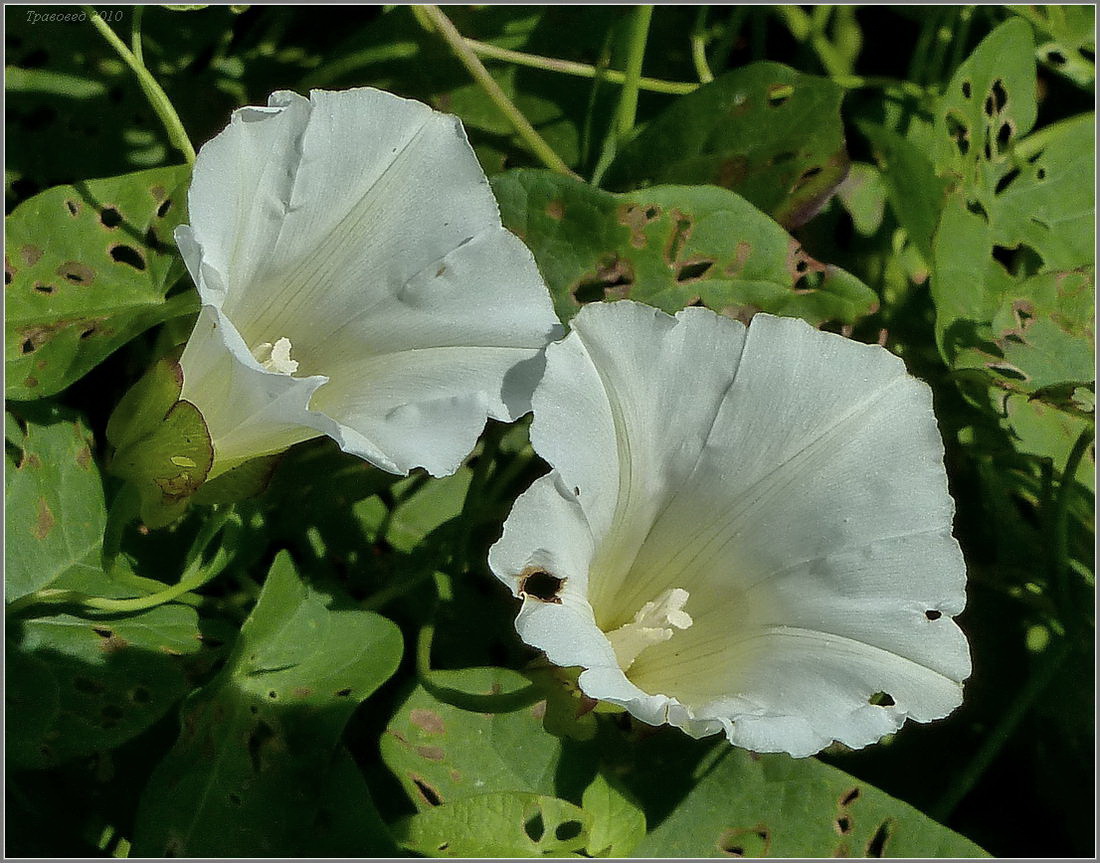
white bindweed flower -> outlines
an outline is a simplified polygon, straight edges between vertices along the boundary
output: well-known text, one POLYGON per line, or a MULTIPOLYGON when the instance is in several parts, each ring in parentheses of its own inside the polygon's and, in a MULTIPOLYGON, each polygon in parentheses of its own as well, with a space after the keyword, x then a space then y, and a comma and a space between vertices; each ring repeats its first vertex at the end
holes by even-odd
POLYGON ((624 300, 587 306, 574 318, 569 336, 548 348, 546 372, 534 395, 533 446, 553 468, 518 499, 490 558, 491 569, 524 600, 515 625, 522 638, 560 666, 582 666, 579 685, 587 695, 623 706, 647 724, 670 723, 697 737, 723 731, 732 743, 752 750, 808 756, 835 741, 861 748, 898 729, 907 718, 930 722, 958 707, 970 666, 967 641, 952 619, 964 606, 965 567, 952 531, 952 510, 930 391, 889 351, 816 330, 800 320, 758 314, 748 327, 704 309, 688 308, 673 316, 624 300))
POLYGON ((346 450, 396 474, 420 465, 436 476, 455 472, 490 417, 511 422, 529 410, 531 392, 541 373, 543 347, 561 334, 549 295, 526 246, 502 227, 495 199, 457 118, 378 90, 360 89, 338 92, 313 91, 308 99, 288 91, 273 94, 267 106, 236 110, 228 127, 203 147, 196 162, 189 197, 190 226, 179 227, 175 236, 204 305, 182 357, 183 398, 199 407, 213 441, 218 471, 319 435, 330 435, 346 450))

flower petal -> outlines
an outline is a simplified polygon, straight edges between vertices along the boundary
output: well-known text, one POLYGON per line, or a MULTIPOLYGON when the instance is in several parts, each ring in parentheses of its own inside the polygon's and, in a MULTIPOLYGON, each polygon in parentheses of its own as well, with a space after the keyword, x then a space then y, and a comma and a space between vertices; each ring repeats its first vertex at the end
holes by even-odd
POLYGON ((192 224, 178 229, 177 240, 205 303, 216 306, 232 323, 249 353, 268 345, 289 344, 302 377, 322 375, 330 381, 311 402, 317 425, 348 449, 387 470, 402 473, 421 465, 438 475, 454 473, 489 417, 511 421, 529 410, 530 395, 541 371, 540 350, 561 332, 549 295, 528 249, 501 226, 497 204, 458 119, 381 91, 364 88, 339 92, 313 91, 308 99, 286 92, 273 94, 266 108, 244 108, 234 113, 230 126, 201 149, 196 165, 189 199, 192 224))
MULTIPOLYGON (((526 623, 527 605, 516 626, 526 641, 589 669, 580 679, 586 694, 624 705, 645 722, 668 721, 697 736, 724 729, 731 742, 759 750, 809 755, 836 739, 857 748, 897 729, 908 716, 922 722, 944 716, 961 702, 961 682, 971 673, 967 642, 951 618, 964 608, 965 564, 951 532, 952 507, 928 387, 906 375, 903 363, 885 350, 815 330, 799 320, 757 315, 748 329, 702 310, 685 310, 674 318, 625 302, 581 310, 567 339, 548 350, 548 368, 534 398, 533 444, 554 468, 559 498, 573 486, 591 529, 593 547, 586 571, 587 616, 575 595, 563 633, 526 623), (626 626, 645 605, 686 589, 691 624, 633 654, 626 671, 607 662, 607 647, 591 648, 595 636, 626 626)), ((530 515, 506 530, 490 561, 495 573, 506 580, 524 547, 563 543, 530 515)), ((522 496, 514 512, 528 512, 522 496)))
POLYGON ((180 360, 184 380, 180 398, 196 405, 202 413, 215 448, 219 466, 223 468, 233 462, 283 450, 295 443, 315 437, 326 427, 325 419, 306 407, 314 392, 326 382, 326 377, 297 378, 264 370, 251 354, 230 321, 214 306, 204 304, 180 360))

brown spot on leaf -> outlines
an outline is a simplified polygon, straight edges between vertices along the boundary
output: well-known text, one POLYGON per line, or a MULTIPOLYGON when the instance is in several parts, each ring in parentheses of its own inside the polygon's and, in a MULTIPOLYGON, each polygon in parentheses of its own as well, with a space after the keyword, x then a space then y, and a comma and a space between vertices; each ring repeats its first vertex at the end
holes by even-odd
POLYGON ((79 467, 84 470, 89 470, 91 463, 91 452, 90 447, 84 446, 77 451, 76 460, 79 467))
POLYGON ((792 291, 797 294, 806 294, 814 292, 816 288, 800 287, 805 284, 807 275, 812 272, 822 273, 826 272, 826 266, 817 261, 805 253, 797 239, 791 238, 789 242, 787 258, 787 268, 792 281, 792 291))
POLYGON ((555 220, 561 220, 564 216, 564 204, 560 199, 555 199, 548 202, 545 211, 548 216, 555 220))
POLYGON ((631 263, 615 254, 599 263, 594 274, 585 275, 575 282, 569 289, 570 294, 579 306, 590 302, 628 297, 634 284, 634 271, 631 263))
POLYGON ((435 761, 443 761, 445 758, 445 752, 441 747, 435 746, 417 746, 416 751, 419 756, 428 760, 435 761))
POLYGON ((541 700, 533 705, 530 711, 533 718, 541 721, 545 716, 547 708, 547 700, 541 700))
POLYGON ((715 183, 726 188, 734 188, 743 183, 749 174, 749 161, 746 155, 738 154, 719 161, 715 175, 715 183))
POLYGON ((414 725, 429 734, 436 735, 441 735, 446 733, 446 727, 441 717, 433 711, 421 708, 416 708, 411 711, 409 715, 409 721, 414 725))
POLYGON ((71 217, 76 217, 80 211, 80 204, 78 201, 71 199, 67 199, 64 203, 71 217))
POLYGON ((29 376, 25 378, 23 383, 25 387, 30 388, 34 388, 38 386, 39 382, 37 378, 33 376, 29 376))
POLYGON ((20 249, 20 256, 26 266, 32 266, 40 260, 43 254, 42 250, 39 247, 28 244, 24 244, 20 249))
POLYGON ((157 202, 161 202, 167 198, 168 193, 165 187, 158 184, 150 188, 150 192, 152 196, 157 202))
POLYGON ((76 261, 67 261, 59 266, 56 272, 63 278, 74 284, 83 285, 89 284, 95 279, 95 274, 93 270, 86 265, 76 261))
POLYGON ((36 282, 34 286, 35 291, 39 293, 49 295, 54 293, 56 289, 53 285, 41 282, 36 282))
POLYGON ((39 540, 45 539, 52 529, 55 523, 55 518, 45 498, 41 496, 37 502, 37 511, 35 521, 32 530, 34 537, 39 540))
POLYGON ((752 250, 751 244, 748 241, 740 240, 735 248, 734 258, 730 262, 724 269, 724 275, 735 278, 740 276, 744 269, 752 250))
POLYGON ((303 699, 311 697, 313 693, 313 689, 308 687, 303 687, 299 686, 294 688, 291 693, 294 697, 303 699))
POLYGON ((672 230, 664 251, 665 262, 673 268, 679 260, 680 255, 690 236, 693 228, 693 219, 677 209, 673 209, 670 214, 673 220, 672 230))
POLYGON ((645 205, 632 203, 621 206, 618 211, 618 222, 629 228, 631 235, 630 244, 636 248, 644 248, 648 241, 644 229, 651 222, 660 218, 661 208, 655 205, 645 205))
POLYGON ((5 283, 6 285, 11 283, 15 275, 15 271, 11 264, 10 260, 6 254, 5 257, 5 283))
POLYGON ((460 772, 456 769, 450 769, 449 774, 451 781, 457 784, 462 781, 462 776, 460 772))
POLYGON ((770 831, 761 824, 751 828, 729 829, 723 832, 718 841, 717 848, 724 856, 735 857, 766 857, 770 849, 770 831))

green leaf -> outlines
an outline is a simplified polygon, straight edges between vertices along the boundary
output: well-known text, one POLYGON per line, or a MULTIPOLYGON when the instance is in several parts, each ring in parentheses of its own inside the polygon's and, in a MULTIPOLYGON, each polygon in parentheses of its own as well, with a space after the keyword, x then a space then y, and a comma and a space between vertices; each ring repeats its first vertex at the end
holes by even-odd
POLYGON ((10 602, 49 585, 70 568, 97 560, 106 518, 101 476, 92 455, 95 444, 91 433, 79 417, 51 405, 35 419, 15 420, 9 413, 7 466, 5 482, 5 522, 7 546, 4 601, 10 602))
POLYGON ((1010 141, 1029 132, 1036 118, 1034 46, 1030 26, 1018 19, 1012 19, 996 28, 957 69, 935 108, 933 160, 942 173, 950 173, 967 184, 991 190, 1009 157, 1010 141))
POLYGON ((107 437, 116 449, 110 464, 111 473, 132 483, 138 490, 141 501, 141 517, 149 528, 163 527, 183 514, 196 491, 201 487, 211 469, 214 452, 204 419, 198 409, 189 402, 179 400, 183 381, 182 369, 173 355, 156 362, 121 400, 108 424, 107 437))
POLYGON ((566 321, 586 302, 627 297, 673 312, 692 304, 702 304, 733 317, 759 310, 804 318, 815 325, 830 319, 850 324, 877 308, 876 294, 846 271, 812 260, 786 231, 738 195, 717 187, 658 186, 626 194, 611 194, 572 179, 543 171, 517 170, 492 178, 505 226, 520 236, 532 251, 553 296, 558 314, 566 321))
MULTIPOLYGON (((562 741, 543 730, 544 701, 501 712, 486 713, 465 710, 441 700, 419 685, 395 712, 379 744, 384 763, 396 777, 412 802, 422 811, 480 793, 513 792, 554 795, 558 792, 555 782, 562 757, 562 741)), ((471 668, 458 671, 434 671, 432 682, 465 692, 505 696, 528 689, 530 680, 517 672, 499 668, 471 668)))
MULTIPOLYGON (((785 755, 758 755, 720 744, 695 770, 693 786, 666 818, 654 827, 633 853, 640 857, 816 857, 845 856, 974 857, 987 855, 973 843, 938 824, 911 807, 837 769, 811 758, 797 760, 785 755)), ((643 763, 639 752, 636 781, 662 782, 654 765, 643 763)))
MULTIPOLYGON (((400 660, 403 642, 396 626, 381 616, 358 610, 332 610, 323 598, 301 582, 286 552, 277 557, 255 608, 245 624, 227 665, 215 680, 189 698, 182 708, 182 732, 174 747, 154 771, 140 805, 132 852, 139 856, 298 856, 311 854, 310 835, 322 808, 342 804, 325 791, 332 765, 347 757, 338 746, 344 726, 357 705, 394 673, 400 660)), ((363 835, 365 847, 386 848, 385 836, 363 835)), ((348 807, 362 805, 363 788, 345 800, 348 807)), ((341 823, 357 816, 353 811, 338 814, 341 823)), ((377 822, 370 811, 364 811, 364 823, 377 822)))
POLYGON ((37 399, 57 393, 89 371, 119 347, 148 328, 187 310, 190 295, 177 302, 166 302, 165 294, 183 272, 171 233, 184 216, 189 168, 183 166, 158 169, 49 189, 18 206, 6 219, 6 349, 7 397, 17 399, 37 399))
POLYGON ((608 170, 604 184, 618 192, 658 184, 715 184, 735 191, 788 228, 801 225, 818 212, 849 171, 840 112, 843 90, 831 81, 801 73, 781 64, 761 61, 731 71, 678 100, 624 147, 608 170))
POLYGON ((866 163, 856 162, 851 165, 848 175, 836 190, 838 199, 851 216, 856 230, 863 236, 873 236, 882 224, 887 196, 887 191, 880 170, 874 166, 866 163))
POLYGON ((644 813, 624 792, 606 779, 603 774, 597 774, 592 783, 585 789, 582 800, 582 807, 592 820, 586 852, 593 857, 628 857, 646 835, 646 821, 644 813))
POLYGON ((577 853, 588 843, 589 816, 578 807, 556 798, 523 793, 489 793, 461 799, 418 814, 397 823, 394 828, 395 837, 405 847, 429 857, 500 857, 583 856, 577 853))
POLYGON ((1069 79, 1079 86, 1092 90, 1095 80, 1095 8, 1091 5, 1056 5, 1010 6, 1006 7, 1032 23, 1040 42, 1036 50, 1036 57, 1047 67, 1069 79))
POLYGON ((354 512, 366 529, 368 535, 376 539, 383 539, 399 551, 412 552, 428 534, 461 513, 473 472, 463 465, 454 475, 425 481, 421 475, 398 480, 391 488, 395 501, 390 509, 376 496, 354 505, 354 512))
MULTIPOLYGON (((190 688, 189 677, 211 651, 203 646, 195 609, 180 605, 162 605, 134 615, 82 617, 60 612, 8 623, 9 678, 7 695, 13 720, 8 727, 8 754, 19 766, 41 768, 114 747, 138 735, 167 713, 190 688)), ((111 582, 98 567, 79 564, 54 583, 55 587, 108 597, 129 596, 132 592, 111 582)))
POLYGON ((875 159, 881 171, 891 208, 900 224, 904 227, 926 260, 932 258, 932 240, 944 203, 948 182, 936 175, 933 165, 926 152, 902 136, 885 127, 870 123, 860 123, 859 128, 872 144, 875 159))
MULTIPOLYGON (((958 69, 935 109, 935 158, 940 173, 954 185, 932 241, 932 295, 936 308, 936 330, 941 352, 972 401, 999 414, 1021 451, 1063 466, 1066 454, 1092 417, 1074 402, 1072 392, 1094 382, 1095 333, 1093 324, 1094 282, 1094 115, 1072 117, 1021 138, 1035 124, 1036 106, 1031 27, 1015 18, 996 28, 958 69), (995 388, 981 393, 982 381, 995 388)), ((1083 481, 1091 485, 1089 470, 1083 470, 1083 481)))

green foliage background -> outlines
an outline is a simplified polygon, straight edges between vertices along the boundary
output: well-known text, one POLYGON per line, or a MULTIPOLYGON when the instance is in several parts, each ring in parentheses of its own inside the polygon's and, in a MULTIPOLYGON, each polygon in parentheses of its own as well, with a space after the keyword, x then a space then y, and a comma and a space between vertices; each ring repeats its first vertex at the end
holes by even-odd
MULTIPOLYGON (((467 465, 449 479, 393 478, 317 440, 234 480, 240 503, 159 509, 138 465, 107 472, 113 445, 191 421, 180 415, 106 423, 128 389, 187 336, 198 302, 170 236, 186 216, 187 165, 132 72, 89 22, 35 16, 82 13, 79 7, 7 7, 6 440, 7 852, 14 855, 335 856, 766 856, 1091 856, 1094 819, 1094 7, 657 7, 648 26, 639 7, 445 7, 446 14, 554 156, 523 136, 463 65, 424 8, 254 7, 101 9, 126 45, 139 27, 142 58, 197 146, 221 130, 234 107, 264 103, 272 90, 378 86, 459 115, 497 194, 505 223, 531 247, 565 322, 586 302, 628 296, 670 311, 695 303, 747 320, 757 309, 794 316, 894 350, 934 391, 969 579, 965 628, 975 661, 964 707, 942 723, 911 727, 860 753, 834 746, 815 759, 758 756, 583 704, 565 673, 544 667, 513 633, 514 602, 486 570, 485 557, 515 496, 545 469, 527 444, 526 425, 490 426, 467 465), (625 105, 622 69, 643 57, 636 112, 625 105)), ((149 382, 175 401, 168 373, 149 382)))

